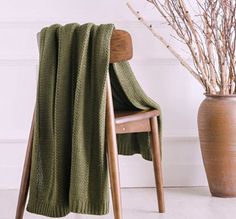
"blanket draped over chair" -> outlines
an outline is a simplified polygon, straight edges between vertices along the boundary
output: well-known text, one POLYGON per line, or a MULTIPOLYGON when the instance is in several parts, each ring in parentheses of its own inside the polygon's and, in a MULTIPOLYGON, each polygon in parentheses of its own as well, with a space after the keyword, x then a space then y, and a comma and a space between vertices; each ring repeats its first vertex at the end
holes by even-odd
MULTIPOLYGON (((146 96, 136 80, 128 62, 109 64, 110 50, 110 39, 115 25, 109 24, 96 25, 91 23, 80 25, 75 23, 63 26, 56 24, 42 29, 40 36, 40 60, 35 117, 32 163, 30 178, 30 192, 27 210, 34 213, 52 217, 62 217, 71 212, 100 215, 108 213, 109 207, 105 131, 106 94, 105 85, 107 75, 110 71, 114 105, 115 110, 138 110, 159 109, 158 105, 146 96)), ((148 133, 118 134, 118 154, 129 155, 140 153, 144 159, 151 160, 150 145, 150 138, 148 133)))

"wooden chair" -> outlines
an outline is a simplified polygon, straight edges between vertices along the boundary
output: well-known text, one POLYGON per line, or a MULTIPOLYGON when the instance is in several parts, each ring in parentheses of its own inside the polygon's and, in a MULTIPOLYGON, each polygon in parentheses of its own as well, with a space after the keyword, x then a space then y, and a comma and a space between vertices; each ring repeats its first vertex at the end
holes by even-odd
MULTIPOLYGON (((122 219, 120 184, 119 173, 118 158, 116 134, 126 133, 147 132, 151 132, 153 161, 157 196, 158 200, 159 212, 164 214, 165 210, 163 187, 162 173, 160 151, 159 134, 158 130, 157 117, 159 114, 158 110, 127 112, 114 112, 112 97, 112 93, 109 75, 109 73, 106 82, 106 90, 107 94, 106 107, 106 136, 108 144, 107 152, 112 198, 114 214, 115 219, 122 219)), ((34 116, 33 117, 26 154, 22 176, 17 208, 15 219, 22 219, 26 202, 29 186, 31 164, 32 148, 34 125, 35 121, 34 116)), ((113 63, 128 60, 132 58, 132 43, 131 38, 128 32, 121 30, 114 30, 112 36, 111 42, 110 63, 113 63)))

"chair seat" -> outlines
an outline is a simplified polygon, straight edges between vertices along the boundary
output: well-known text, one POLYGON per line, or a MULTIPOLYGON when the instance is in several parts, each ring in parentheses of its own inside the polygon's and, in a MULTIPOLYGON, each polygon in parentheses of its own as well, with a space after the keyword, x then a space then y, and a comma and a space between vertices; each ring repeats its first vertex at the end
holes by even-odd
POLYGON ((161 115, 160 114, 160 112, 158 110, 154 109, 155 110, 141 111, 123 111, 115 112, 115 124, 121 124, 125 123, 138 121, 141 120, 148 119, 157 116, 161 115))
POLYGON ((115 125, 116 133, 119 134, 132 133, 145 132, 149 132, 151 131, 150 118, 155 117, 160 115, 160 113, 158 110, 154 109, 154 110, 141 111, 137 111, 115 112, 115 125))

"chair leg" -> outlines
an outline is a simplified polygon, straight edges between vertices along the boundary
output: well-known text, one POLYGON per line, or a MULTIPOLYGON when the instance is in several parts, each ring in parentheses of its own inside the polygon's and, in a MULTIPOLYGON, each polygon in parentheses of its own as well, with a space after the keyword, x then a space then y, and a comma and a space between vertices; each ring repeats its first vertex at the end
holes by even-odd
POLYGON ((114 219, 122 219, 121 201, 120 184, 119 173, 118 156, 117 145, 116 134, 114 116, 114 111, 112 99, 111 87, 109 75, 108 73, 106 84, 106 91, 107 95, 106 102, 106 131, 107 149, 108 161, 110 180, 113 207, 114 215, 114 219))
POLYGON ((163 185, 162 170, 161 163, 160 146, 160 142, 158 128, 157 119, 156 117, 152 117, 150 120, 151 125, 151 129, 152 147, 153 160, 154 170, 155 175, 156 189, 158 202, 159 212, 164 214, 165 210, 164 196, 163 185))
POLYGON ((24 164, 22 176, 21 180, 20 191, 19 193, 17 207, 15 219, 22 219, 23 217, 26 201, 28 193, 29 185, 30 173, 31 165, 32 149, 34 125, 35 120, 33 115, 32 125, 31 123, 31 128, 29 136, 26 154, 24 164))
POLYGON ((107 131, 107 148, 108 162, 110 179, 111 191, 112 195, 112 199, 114 215, 114 219, 122 219, 121 200, 120 184, 119 173, 118 159, 117 150, 116 137, 113 133, 109 133, 109 131, 107 131))

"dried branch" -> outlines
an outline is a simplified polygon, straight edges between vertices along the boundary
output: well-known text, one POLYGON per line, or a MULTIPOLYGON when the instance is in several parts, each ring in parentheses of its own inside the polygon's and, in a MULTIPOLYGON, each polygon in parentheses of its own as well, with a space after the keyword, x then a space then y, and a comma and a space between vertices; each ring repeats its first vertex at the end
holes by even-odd
POLYGON ((140 15, 139 12, 134 10, 132 6, 128 3, 127 4, 127 5, 131 11, 138 19, 141 22, 151 31, 153 35, 165 45, 169 50, 180 62, 194 77, 197 81, 201 83, 204 88, 204 86, 202 82, 200 77, 199 76, 187 62, 172 48, 162 36, 158 34, 152 26, 153 25, 149 25, 140 15))
POLYGON ((184 0, 145 0, 154 6, 159 14, 160 13, 167 23, 175 32, 176 36, 173 37, 184 43, 188 49, 193 61, 193 67, 181 56, 179 52, 172 47, 156 30, 141 17, 139 12, 134 10, 132 6, 128 3, 127 4, 132 13, 147 27, 158 40, 166 46, 169 50, 180 62, 204 87, 207 93, 214 94, 220 93, 224 95, 231 94, 235 94, 236 77, 235 72, 236 59, 235 55, 236 45, 236 0, 195 0, 198 6, 198 12, 194 11, 195 15, 191 15, 188 5, 185 4, 184 0), (196 17, 201 19, 196 21, 196 17))

